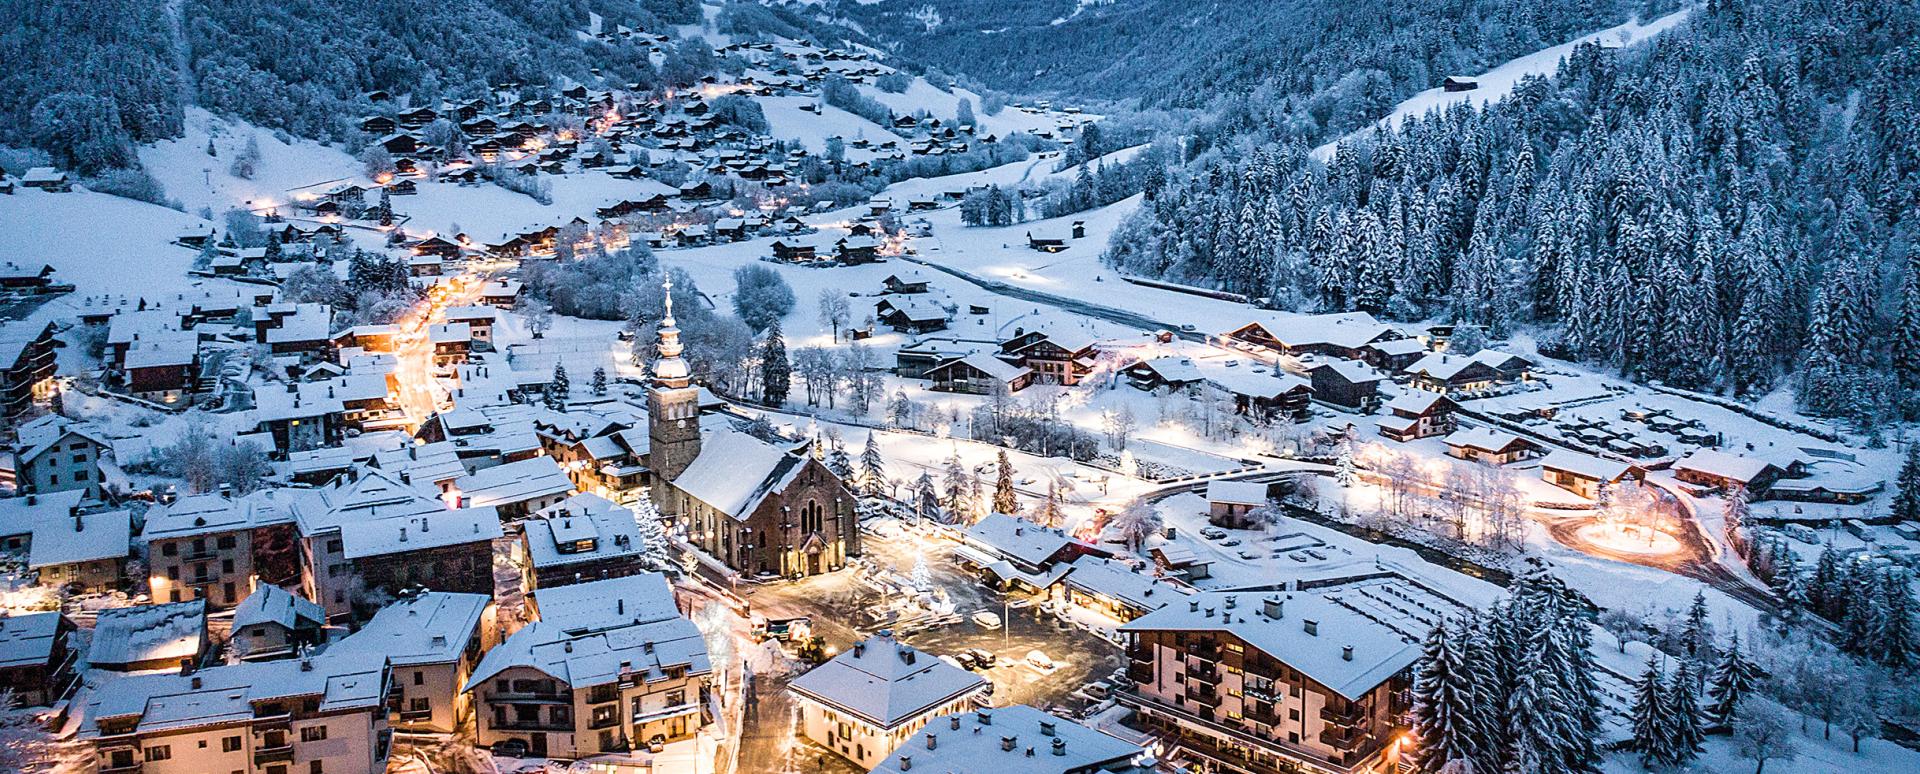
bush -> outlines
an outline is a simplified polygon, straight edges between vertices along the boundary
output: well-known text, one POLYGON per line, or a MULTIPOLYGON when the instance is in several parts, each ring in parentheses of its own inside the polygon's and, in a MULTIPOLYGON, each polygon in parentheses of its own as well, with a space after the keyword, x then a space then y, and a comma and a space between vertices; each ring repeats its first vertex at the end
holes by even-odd
POLYGON ((743 95, 729 94, 716 98, 711 105, 711 115, 719 122, 739 127, 747 131, 758 134, 768 134, 769 125, 760 104, 756 101, 743 95))
POLYGON ((905 73, 896 71, 876 78, 875 86, 883 92, 892 93, 904 93, 910 88, 913 78, 905 73))
POLYGON ((168 198, 161 184, 143 169, 126 168, 107 171, 96 177, 86 179, 83 184, 92 191, 135 200, 183 211, 183 205, 176 200, 168 198))
POLYGON ((733 301, 736 315, 756 332, 766 329, 793 309, 795 302, 793 291, 775 270, 763 265, 749 264, 737 268, 733 274, 736 285, 733 301))

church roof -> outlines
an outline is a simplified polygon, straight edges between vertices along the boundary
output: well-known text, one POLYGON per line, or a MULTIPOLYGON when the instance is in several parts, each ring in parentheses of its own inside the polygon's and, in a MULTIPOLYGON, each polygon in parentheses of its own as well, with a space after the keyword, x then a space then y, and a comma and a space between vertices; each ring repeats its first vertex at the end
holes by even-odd
POLYGON ((711 433, 703 442, 701 452, 679 476, 673 479, 673 485, 690 496, 732 517, 741 518, 752 513, 769 494, 783 490, 804 466, 805 457, 768 444, 748 434, 733 430, 719 430, 711 433))

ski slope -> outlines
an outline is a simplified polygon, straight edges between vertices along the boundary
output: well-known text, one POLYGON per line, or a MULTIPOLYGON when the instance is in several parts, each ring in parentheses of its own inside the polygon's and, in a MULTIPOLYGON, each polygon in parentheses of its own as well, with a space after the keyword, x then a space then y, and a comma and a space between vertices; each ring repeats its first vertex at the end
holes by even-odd
POLYGON ((1582 44, 1597 43, 1612 47, 1623 47, 1648 40, 1680 24, 1693 12, 1689 7, 1643 24, 1637 19, 1513 59, 1476 76, 1478 88, 1469 91, 1449 92, 1439 87, 1420 92, 1402 102, 1390 113, 1372 126, 1315 148, 1311 155, 1322 161, 1330 160, 1341 142, 1386 128, 1396 128, 1410 117, 1464 103, 1480 106, 1503 99, 1527 76, 1554 74, 1561 61, 1582 44))

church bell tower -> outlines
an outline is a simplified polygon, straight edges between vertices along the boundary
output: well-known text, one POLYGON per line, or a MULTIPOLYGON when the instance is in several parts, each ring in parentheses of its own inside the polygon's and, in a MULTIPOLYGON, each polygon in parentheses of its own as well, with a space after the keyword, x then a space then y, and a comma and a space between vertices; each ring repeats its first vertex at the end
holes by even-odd
POLYGON ((648 397, 650 448, 648 461, 654 477, 654 502, 664 510, 668 507, 667 484, 679 476, 700 453, 702 442, 700 430, 698 389, 691 384, 689 367, 681 356, 684 349, 672 310, 671 283, 669 278, 664 284, 666 291, 665 314, 658 332, 657 358, 653 365, 653 381, 648 397))

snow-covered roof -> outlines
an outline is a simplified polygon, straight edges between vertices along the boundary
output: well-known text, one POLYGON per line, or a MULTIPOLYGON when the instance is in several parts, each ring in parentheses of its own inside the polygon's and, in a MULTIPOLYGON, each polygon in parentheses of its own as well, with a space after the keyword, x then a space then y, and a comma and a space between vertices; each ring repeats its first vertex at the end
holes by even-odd
POLYGON ((61 614, 55 611, 0 616, 0 670, 27 666, 48 664, 57 638, 61 614))
POLYGON ((190 366, 198 354, 199 340, 196 334, 188 332, 175 332, 157 331, 128 344, 124 357, 124 366, 128 369, 190 366))
POLYGON ((768 444, 742 432, 726 430, 709 433, 703 443, 701 453, 673 482, 674 487, 729 516, 738 519, 747 518, 768 494, 784 489, 787 483, 803 469, 805 460, 802 456, 768 444))
POLYGON ((1698 449, 1674 462, 1672 468, 1677 471, 1690 471, 1749 484, 1764 473, 1772 464, 1764 460, 1732 454, 1716 450, 1703 448, 1698 449))
POLYGON ((469 691, 508 669, 528 666, 577 688, 614 682, 626 674, 642 675, 648 683, 665 679, 669 669, 677 669, 688 675, 710 674, 712 668, 705 641, 697 627, 684 617, 673 618, 574 635, 544 621, 528 624, 486 654, 465 687, 469 691))
POLYGON ((949 368, 956 364, 963 364, 1002 382, 1010 383, 1030 373, 1028 368, 1009 364, 989 354, 976 352, 949 359, 936 365, 928 373, 949 368))
POLYGON ((552 567, 624 557, 637 557, 644 551, 633 511, 592 493, 581 493, 540 511, 538 517, 522 523, 531 565, 537 568, 552 567))
POLYGON ((1364 312, 1343 312, 1311 315, 1289 315, 1258 323, 1276 340, 1291 348, 1327 345, 1352 349, 1357 349, 1391 330, 1388 326, 1377 321, 1371 314, 1364 312))
POLYGON ((255 311, 255 320, 260 321, 272 316, 267 310, 282 311, 290 307, 291 314, 280 316, 278 326, 265 329, 265 343, 301 343, 327 340, 331 335, 333 310, 329 305, 321 303, 300 303, 296 304, 277 304, 255 311))
POLYGON ((318 604, 272 584, 263 583, 234 609, 232 623, 234 629, 263 624, 275 624, 289 630, 296 630, 306 627, 318 628, 324 625, 327 619, 326 611, 318 604))
POLYGON ((1421 390, 1411 390, 1396 397, 1384 406, 1390 414, 1404 414, 1416 416, 1428 414, 1438 404, 1449 399, 1443 394, 1421 390))
POLYGON ((25 463, 63 443, 68 436, 77 436, 99 446, 111 445, 99 428, 89 423, 78 422, 58 414, 49 414, 17 426, 13 452, 17 463, 25 463))
POLYGON ((1603 481, 1614 481, 1625 475, 1633 467, 1628 463, 1602 458, 1573 451, 1556 449, 1543 458, 1540 464, 1543 469, 1559 470, 1585 478, 1603 481))
POLYGON ((132 531, 132 519, 130 510, 124 509, 41 520, 33 531, 28 567, 35 569, 107 559, 123 559, 128 555, 132 531))
POLYGON ((1338 587, 1325 590, 1282 592, 1203 592, 1179 604, 1166 606, 1123 625, 1121 631, 1226 632, 1295 669, 1347 699, 1357 700, 1416 661, 1420 650, 1411 625, 1391 626, 1394 614, 1386 610, 1361 611, 1346 597, 1362 595, 1338 587), (1278 600, 1277 616, 1269 616, 1268 598, 1278 600))
POLYGON ((497 311, 495 307, 483 305, 471 305, 467 306, 450 307, 445 312, 445 319, 451 322, 463 322, 470 323, 483 322, 490 323, 497 319, 497 311))
POLYGON ((1314 365, 1309 371, 1324 369, 1328 369, 1350 383, 1357 384, 1380 381, 1384 378, 1382 374, 1363 363, 1358 361, 1337 358, 1322 361, 1314 365))
POLYGON ((928 724, 874 767, 869 774, 902 774, 909 771, 942 774, 950 772, 992 772, 996 774, 1078 774, 1097 771, 1136 771, 1123 765, 1144 754, 1144 748, 1023 704, 957 714, 928 724), (1013 739, 1012 749, 1006 749, 1003 739, 1013 739))
POLYGON ((383 655, 395 666, 447 663, 457 661, 478 628, 491 601, 487 595, 427 591, 405 596, 384 607, 361 629, 328 647, 327 654, 362 653, 383 655))
POLYGON ((1164 381, 1182 384, 1200 381, 1203 377, 1190 358, 1176 356, 1164 356, 1138 363, 1131 367, 1144 367, 1156 374, 1164 381))
POLYGON ((541 622, 564 631, 576 633, 665 620, 681 615, 664 574, 642 573, 635 575, 539 589, 532 596, 541 622))
POLYGON ((414 482, 438 483, 451 481, 467 474, 467 470, 459 457, 459 447, 448 441, 419 445, 402 441, 400 447, 374 452, 372 465, 383 470, 392 471, 414 482))
POLYGON ((455 322, 432 325, 429 331, 429 341, 434 344, 471 342, 472 336, 471 324, 464 322, 455 322))
POLYGON ((1413 354, 1423 352, 1427 349, 1425 342, 1415 338, 1402 338, 1375 342, 1368 344, 1366 348, 1388 356, 1413 354))
POLYGON ((291 490, 263 489, 238 498, 212 493, 184 496, 170 504, 155 505, 146 512, 143 536, 148 541, 185 537, 228 531, 248 530, 293 521, 291 490))
POLYGON ((1041 565, 1069 546, 1082 543, 1058 529, 1050 529, 1012 515, 995 512, 989 514, 979 522, 967 528, 965 532, 966 540, 990 549, 1002 556, 1035 566, 1041 565))
POLYGON ((523 502, 573 491, 573 483, 552 457, 539 456, 483 469, 455 480, 454 489, 474 507, 497 506, 523 502))
POLYGON ((212 667, 186 675, 171 673, 117 676, 104 682, 88 695, 79 736, 84 739, 100 737, 99 721, 104 718, 138 718, 137 731, 147 733, 217 725, 245 724, 255 718, 254 702, 310 696, 318 699, 318 712, 331 713, 352 710, 376 711, 386 703, 386 666, 380 654, 355 653, 338 655, 323 654, 304 661, 297 659, 255 662, 212 667))
POLYGON ((180 659, 198 657, 206 634, 206 612, 204 600, 103 609, 96 619, 88 660, 94 665, 125 665, 146 662, 176 662, 180 659))
POLYGON ((1484 426, 1458 429, 1445 437, 1444 442, 1447 446, 1466 448, 1489 452, 1499 452, 1522 440, 1518 435, 1484 426))
POLYGON ((432 511, 415 515, 348 522, 339 526, 344 556, 350 560, 457 545, 490 541, 503 535, 496 509, 489 506, 432 511))
POLYGON ((1209 481, 1205 497, 1211 503, 1221 503, 1241 505, 1265 505, 1268 501, 1268 484, 1261 482, 1222 480, 1209 481))
POLYGON ((1067 584, 1086 593, 1115 600, 1137 610, 1154 610, 1173 602, 1185 600, 1188 591, 1142 572, 1136 572, 1128 563, 1095 556, 1081 556, 1071 563, 1071 572, 1064 578, 1067 584))
POLYGON ((848 714, 854 715, 881 729, 893 729, 957 698, 989 688, 986 679, 894 640, 891 635, 883 632, 841 653, 829 661, 794 679, 789 685, 795 693, 848 714))

